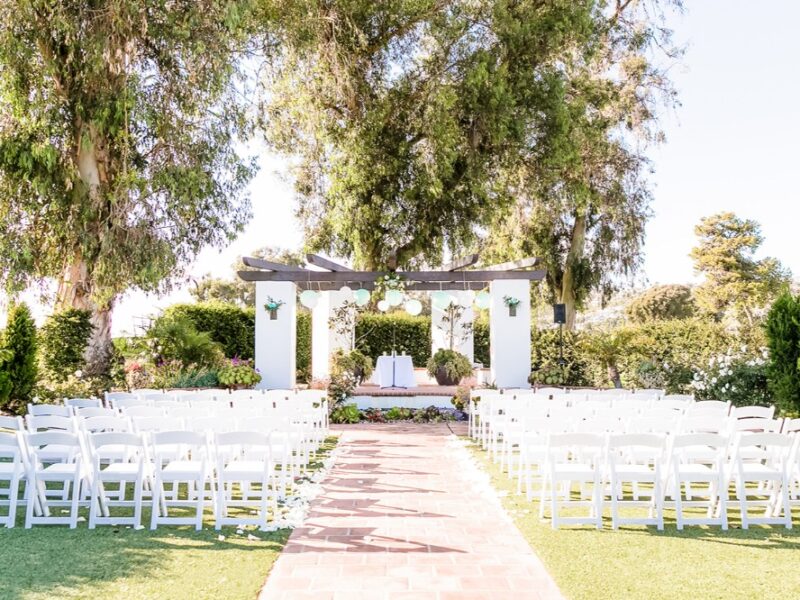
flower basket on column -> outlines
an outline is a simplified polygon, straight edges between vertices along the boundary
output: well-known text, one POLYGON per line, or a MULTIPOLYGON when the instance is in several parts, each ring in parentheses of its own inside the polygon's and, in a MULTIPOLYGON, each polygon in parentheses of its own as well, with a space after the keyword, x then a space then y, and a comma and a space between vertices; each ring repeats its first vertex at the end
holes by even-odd
POLYGON ((504 296, 503 300, 505 305, 508 307, 509 315, 511 317, 516 317, 517 313, 517 307, 521 301, 519 299, 514 297, 508 296, 504 296))

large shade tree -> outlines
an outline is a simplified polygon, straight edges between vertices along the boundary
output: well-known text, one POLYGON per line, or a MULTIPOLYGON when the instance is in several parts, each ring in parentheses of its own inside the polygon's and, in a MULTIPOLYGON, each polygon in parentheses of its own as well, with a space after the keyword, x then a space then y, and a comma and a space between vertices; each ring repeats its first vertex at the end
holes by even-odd
POLYGON ((657 123, 657 106, 675 103, 675 94, 665 73, 670 63, 681 51, 671 44, 671 31, 663 25, 666 6, 680 7, 680 2, 667 1, 599 3, 593 26, 593 33, 582 50, 565 59, 561 101, 547 119, 548 134, 541 143, 527 144, 522 153, 524 158, 504 173, 509 187, 515 192, 516 202, 507 210, 498 212, 484 240, 484 257, 496 261, 536 255, 547 272, 546 300, 566 304, 566 327, 574 328, 576 314, 592 292, 598 291, 605 299, 615 290, 621 279, 633 275, 641 263, 645 224, 650 214, 649 164, 645 153, 648 146, 663 139, 657 123))
POLYGON ((51 278, 57 281, 56 308, 89 309, 95 331, 88 352, 89 371, 102 371, 107 360, 110 337, 110 315, 116 296, 130 286, 153 291, 181 273, 181 268, 202 245, 226 243, 238 231, 250 212, 245 187, 253 173, 253 164, 236 153, 236 142, 247 129, 242 97, 247 95, 234 56, 248 45, 251 3, 246 0, 10 0, 0 3, 0 275, 9 288, 16 289, 51 278))
POLYGON ((502 174, 530 154, 530 148, 547 148, 555 113, 563 112, 567 62, 593 42, 604 3, 551 0, 545 2, 491 1, 394 0, 383 2, 307 2, 283 11, 281 34, 275 41, 283 50, 268 80, 270 95, 263 114, 270 124, 268 138, 274 147, 298 157, 295 173, 302 217, 310 247, 353 259, 357 267, 393 268, 421 262, 438 263, 446 249, 455 250, 474 241, 479 227, 489 223, 498 210, 511 204, 512 192, 502 174))

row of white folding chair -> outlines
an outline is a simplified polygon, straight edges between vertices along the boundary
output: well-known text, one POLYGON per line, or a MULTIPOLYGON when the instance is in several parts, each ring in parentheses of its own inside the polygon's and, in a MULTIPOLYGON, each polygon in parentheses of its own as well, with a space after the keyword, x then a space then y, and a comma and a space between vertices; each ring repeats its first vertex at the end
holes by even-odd
POLYGON ((253 432, 232 432, 215 434, 212 439, 201 433, 182 431, 156 433, 148 440, 139 435, 126 432, 93 433, 84 438, 62 430, 30 434, 0 435, 0 456, 12 460, 0 464, 8 465, 7 469, 0 470, 0 479, 9 480, 9 511, 4 520, 8 527, 13 527, 20 484, 25 480, 26 528, 36 524, 69 524, 72 529, 77 525, 78 509, 91 487, 89 528, 106 523, 140 525, 144 484, 153 489, 151 527, 164 522, 201 526, 206 486, 210 485, 218 528, 224 524, 256 524, 266 527, 268 500, 274 513, 279 492, 273 455, 284 444, 279 438, 275 444, 271 435, 253 432), (245 517, 227 517, 227 506, 254 505, 251 496, 258 495, 259 510, 257 519, 245 517), (73 489, 68 498, 50 500, 45 487, 48 482, 58 482, 73 489), (168 517, 168 505, 192 505, 197 509, 192 519, 168 517), (163 484, 189 482, 190 498, 183 500, 165 490, 163 484), (133 506, 133 517, 109 517, 109 506, 133 506), (68 516, 51 517, 50 508, 67 504, 70 508, 68 516), (105 483, 118 483, 117 500, 105 492, 105 483), (125 500, 125 484, 134 484, 134 501, 125 500), (247 449, 258 448, 260 463, 247 449), (252 483, 260 484, 259 490, 253 490, 252 483), (148 456, 148 443, 152 448, 152 456, 148 456), (209 459, 215 459, 216 465, 209 464, 209 459), (55 455, 52 448, 58 448, 59 454, 55 455))
MULTIPOLYGON (((590 433, 556 433, 548 435, 544 448, 545 459, 539 464, 544 474, 540 494, 540 513, 543 517, 549 504, 554 529, 561 523, 591 523, 601 528, 603 498, 611 497, 613 527, 623 523, 654 524, 663 529, 663 508, 665 489, 674 500, 678 529, 690 524, 717 525, 727 529, 728 489, 733 482, 744 529, 752 523, 791 525, 790 468, 797 465, 800 448, 797 437, 774 433, 756 433, 737 436, 733 453, 729 455, 729 437, 706 433, 682 434, 672 438, 651 434, 627 434, 606 436, 590 433), (622 501, 623 483, 633 485, 633 499, 623 503, 642 506, 640 496, 647 496, 648 518, 621 519, 617 510, 622 501), (587 504, 591 507, 588 517, 559 517, 559 507, 587 504), (686 518, 684 508, 700 506, 707 510, 704 518, 686 518), (581 485, 581 500, 575 503, 570 495, 573 482, 581 485), (753 517, 750 513, 751 508, 764 508, 765 516, 753 517), (590 500, 586 501, 583 487, 586 483, 591 486, 590 500), (698 483, 707 485, 705 492, 691 486, 698 483), (649 493, 638 486, 643 483, 650 484, 649 493), (759 483, 761 487, 751 488, 747 483, 759 483), (704 500, 693 500, 704 495, 704 500)), ((542 460, 540 449, 535 459, 542 460)))

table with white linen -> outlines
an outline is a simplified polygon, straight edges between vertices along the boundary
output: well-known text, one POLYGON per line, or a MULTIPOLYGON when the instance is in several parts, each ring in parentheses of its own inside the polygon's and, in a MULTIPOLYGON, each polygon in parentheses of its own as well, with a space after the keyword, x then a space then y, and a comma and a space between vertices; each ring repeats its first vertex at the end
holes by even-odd
POLYGON ((387 356, 386 355, 378 357, 372 379, 372 382, 382 388, 393 387, 409 388, 416 387, 414 376, 414 368, 411 356, 403 355, 387 356))

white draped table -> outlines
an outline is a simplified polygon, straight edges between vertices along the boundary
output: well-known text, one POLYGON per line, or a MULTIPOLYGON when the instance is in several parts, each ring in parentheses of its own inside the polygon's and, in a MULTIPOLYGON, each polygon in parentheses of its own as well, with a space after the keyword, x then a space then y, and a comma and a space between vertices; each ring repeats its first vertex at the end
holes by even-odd
POLYGON ((416 387, 414 376, 414 370, 411 356, 403 355, 397 355, 395 356, 382 356, 378 357, 372 379, 372 382, 383 388, 392 387, 411 388, 416 387))

